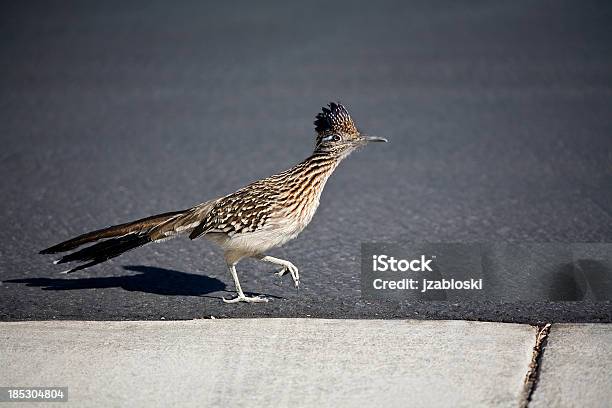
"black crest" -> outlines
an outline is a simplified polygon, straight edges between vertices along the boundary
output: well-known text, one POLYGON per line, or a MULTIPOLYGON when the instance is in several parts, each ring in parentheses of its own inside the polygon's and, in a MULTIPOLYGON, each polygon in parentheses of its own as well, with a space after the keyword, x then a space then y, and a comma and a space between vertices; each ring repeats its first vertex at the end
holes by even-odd
POLYGON ((350 115, 344 106, 338 103, 332 102, 328 104, 329 108, 323 107, 321 113, 317 114, 316 119, 314 122, 316 131, 319 135, 323 135, 333 133, 356 134, 358 132, 350 115))

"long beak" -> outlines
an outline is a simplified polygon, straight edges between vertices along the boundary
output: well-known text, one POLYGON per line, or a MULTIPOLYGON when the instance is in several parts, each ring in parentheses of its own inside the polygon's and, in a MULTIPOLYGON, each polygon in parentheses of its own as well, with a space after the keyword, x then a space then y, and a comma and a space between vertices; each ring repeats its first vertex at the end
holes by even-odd
POLYGON ((364 136, 363 138, 365 142, 385 142, 385 143, 389 141, 385 138, 374 136, 364 136))

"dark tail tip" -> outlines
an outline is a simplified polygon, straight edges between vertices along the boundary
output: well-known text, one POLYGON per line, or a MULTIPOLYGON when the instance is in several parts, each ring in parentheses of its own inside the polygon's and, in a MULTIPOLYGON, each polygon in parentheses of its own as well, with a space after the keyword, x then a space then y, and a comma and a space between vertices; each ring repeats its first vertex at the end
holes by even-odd
POLYGON ((73 242, 73 240, 68 240, 70 241, 63 242, 42 250, 38 253, 43 255, 48 254, 52 254, 69 251, 70 250, 75 248, 76 246, 75 245, 71 245, 73 242))
MULTIPOLYGON (((84 263, 63 273, 70 273, 87 268, 118 256, 126 252, 151 242, 149 235, 129 234, 128 235, 99 242, 90 246, 64 256, 53 263, 60 264, 71 262, 84 263)), ((53 247, 43 251, 54 251, 53 247)), ((49 254, 54 252, 45 252, 49 254)))
POLYGON ((102 229, 98 231, 94 231, 90 233, 84 234, 69 240, 60 243, 47 248, 40 251, 39 254, 53 254, 72 250, 85 243, 91 242, 98 239, 104 238, 104 235, 101 234, 102 229))

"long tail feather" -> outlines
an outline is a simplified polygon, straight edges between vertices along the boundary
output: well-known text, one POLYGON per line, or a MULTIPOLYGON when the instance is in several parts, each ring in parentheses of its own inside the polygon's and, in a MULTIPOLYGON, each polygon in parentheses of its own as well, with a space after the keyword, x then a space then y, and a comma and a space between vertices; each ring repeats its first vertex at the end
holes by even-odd
POLYGON ((91 245, 61 258, 57 263, 76 262, 87 262, 87 263, 77 266, 65 272, 68 273, 74 272, 101 263, 118 256, 126 252, 151 242, 149 235, 129 234, 118 238, 114 238, 91 245))
POLYGON ((40 254, 50 254, 69 251, 75 249, 80 246, 88 243, 97 241, 101 239, 111 238, 123 236, 135 232, 143 232, 157 225, 185 212, 186 211, 176 211, 156 215, 134 221, 86 233, 40 251, 40 254))
POLYGON ((121 237, 109 239, 84 248, 80 250, 64 256, 58 260, 58 264, 70 262, 85 262, 104 258, 104 260, 110 259, 121 254, 122 253, 151 242, 149 235, 129 234, 121 237))
POLYGON ((159 242, 176 236, 180 234, 187 234, 204 219, 217 200, 212 200, 186 210, 171 212, 155 215, 128 223, 113 226, 84 234, 50 247, 40 252, 42 254, 47 254, 70 251, 75 249, 82 245, 92 243, 91 245, 64 256, 53 263, 60 264, 71 262, 81 263, 63 273, 69 273, 84 269, 116 257, 128 251, 152 242, 159 242))

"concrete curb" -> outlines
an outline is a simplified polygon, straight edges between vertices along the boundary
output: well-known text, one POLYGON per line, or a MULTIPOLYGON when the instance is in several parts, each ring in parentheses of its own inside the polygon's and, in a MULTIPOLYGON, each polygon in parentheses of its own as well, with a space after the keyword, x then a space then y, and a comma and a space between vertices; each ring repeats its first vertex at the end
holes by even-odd
MULTIPOLYGON (((522 403, 525 377, 532 357, 536 328, 528 325, 459 321, 280 319, 219 319, 209 320, 150 322, 91 322, 57 321, 0 323, 0 386, 66 386, 70 389, 67 406, 92 407, 127 406, 207 406, 255 404, 261 406, 426 406, 491 406, 516 407, 522 403)), ((545 349, 541 377, 533 395, 533 402, 548 400, 546 382, 556 380, 549 372, 555 365, 545 349)), ((604 370, 610 359, 609 353, 599 366, 604 370)), ((612 332, 604 328, 601 333, 609 339, 612 332)), ((610 379, 605 377, 597 383, 599 387, 610 379)), ((566 331, 572 332, 573 325, 564 325, 566 331)))

